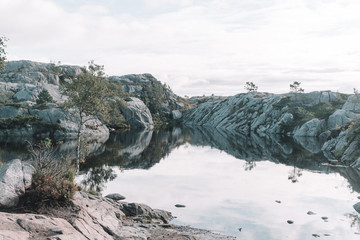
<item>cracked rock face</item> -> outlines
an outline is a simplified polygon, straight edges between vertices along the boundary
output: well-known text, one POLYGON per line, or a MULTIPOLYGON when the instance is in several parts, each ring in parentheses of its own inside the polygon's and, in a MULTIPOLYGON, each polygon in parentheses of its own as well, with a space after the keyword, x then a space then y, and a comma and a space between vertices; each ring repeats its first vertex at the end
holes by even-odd
POLYGON ((19 197, 25 193, 26 188, 29 188, 31 184, 31 176, 35 169, 29 164, 22 161, 18 159, 15 159, 5 164, 0 167, 0 208, 8 208, 16 206, 19 200, 19 197))

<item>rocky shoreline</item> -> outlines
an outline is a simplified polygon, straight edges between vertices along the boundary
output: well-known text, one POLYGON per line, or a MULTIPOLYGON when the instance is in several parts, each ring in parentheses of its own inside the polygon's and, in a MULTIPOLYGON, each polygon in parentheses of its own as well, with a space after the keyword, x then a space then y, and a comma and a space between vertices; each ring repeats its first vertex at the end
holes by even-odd
POLYGON ((170 221, 174 218, 170 212, 154 209, 144 204, 134 203, 128 203, 120 200, 114 200, 111 196, 103 197, 79 191, 75 193, 73 198, 68 206, 42 207, 35 210, 30 207, 18 206, 19 201, 31 184, 31 178, 34 168, 29 164, 18 159, 14 159, 0 167, 0 190, 2 193, 0 199, 0 239, 9 240, 26 240, 30 239, 63 240, 93 240, 98 239, 144 240, 167 239, 183 240, 188 239, 211 240, 228 239, 232 240, 237 238, 214 233, 210 231, 193 228, 186 226, 179 226, 171 224, 170 221))
POLYGON ((106 239, 137 240, 173 239, 178 240, 206 239, 211 240, 227 239, 232 240, 237 238, 219 234, 206 230, 198 229, 185 226, 179 226, 168 223, 173 218, 170 212, 153 209, 146 205, 134 203, 118 202, 111 199, 89 194, 84 192, 76 192, 72 202, 73 208, 54 209, 45 214, 23 213, 0 212, 0 239, 13 240, 41 239, 52 240, 65 240, 69 239, 73 240, 106 239))

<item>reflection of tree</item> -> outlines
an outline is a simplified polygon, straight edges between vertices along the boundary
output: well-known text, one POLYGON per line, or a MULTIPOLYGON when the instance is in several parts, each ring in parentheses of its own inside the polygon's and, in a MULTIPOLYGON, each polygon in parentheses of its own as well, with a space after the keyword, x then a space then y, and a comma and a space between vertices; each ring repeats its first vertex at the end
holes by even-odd
POLYGON ((352 214, 348 214, 344 215, 350 220, 350 227, 352 228, 356 227, 357 231, 360 231, 360 218, 358 214, 356 214, 350 213, 352 214))
POLYGON ((289 171, 288 181, 289 180, 290 180, 294 183, 298 182, 299 177, 303 176, 302 175, 302 169, 297 168, 294 164, 294 166, 293 169, 289 171))
POLYGON ((82 180, 80 184, 83 189, 87 191, 90 191, 100 193, 103 189, 106 183, 115 179, 117 175, 114 173, 113 168, 110 167, 105 165, 101 165, 103 166, 97 167, 88 168, 86 174, 83 175, 84 179, 82 180))
POLYGON ((244 166, 245 171, 250 171, 254 168, 256 167, 256 162, 254 161, 245 161, 244 166))

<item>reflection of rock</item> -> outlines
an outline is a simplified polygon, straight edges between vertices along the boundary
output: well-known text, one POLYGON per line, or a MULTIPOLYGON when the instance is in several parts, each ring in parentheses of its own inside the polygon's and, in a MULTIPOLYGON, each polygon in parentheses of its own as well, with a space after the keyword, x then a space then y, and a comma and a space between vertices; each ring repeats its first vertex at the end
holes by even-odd
POLYGON ((128 124, 134 129, 152 129, 153 127, 153 122, 152 117, 150 111, 147 107, 140 99, 132 97, 126 99, 127 105, 122 110, 125 118, 128 124))
POLYGON ((312 153, 316 153, 314 154, 321 152, 322 143, 320 142, 318 138, 314 137, 304 137, 294 136, 294 139, 305 149, 312 153))
POLYGON ((122 143, 124 147, 119 151, 118 155, 121 156, 126 156, 131 159, 135 158, 141 154, 149 145, 150 142, 152 138, 153 131, 140 131, 142 132, 134 131, 130 131, 132 132, 127 132, 123 134, 127 137, 123 138, 122 139, 122 143))

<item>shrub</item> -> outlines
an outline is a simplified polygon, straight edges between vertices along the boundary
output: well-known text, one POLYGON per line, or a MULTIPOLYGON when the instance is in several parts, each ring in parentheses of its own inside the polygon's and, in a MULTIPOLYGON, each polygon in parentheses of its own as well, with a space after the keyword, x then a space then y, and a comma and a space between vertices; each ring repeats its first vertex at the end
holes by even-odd
POLYGON ((52 97, 46 89, 44 89, 39 93, 38 98, 36 101, 37 104, 42 104, 52 102, 54 101, 52 97))
POLYGON ((41 204, 41 203, 54 204, 59 204, 68 203, 77 189, 74 183, 75 172, 75 168, 73 167, 68 159, 57 159, 55 156, 55 150, 51 145, 51 140, 47 139, 36 146, 28 143, 28 150, 31 155, 35 171, 32 176, 31 190, 26 192, 31 202, 41 204))

